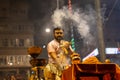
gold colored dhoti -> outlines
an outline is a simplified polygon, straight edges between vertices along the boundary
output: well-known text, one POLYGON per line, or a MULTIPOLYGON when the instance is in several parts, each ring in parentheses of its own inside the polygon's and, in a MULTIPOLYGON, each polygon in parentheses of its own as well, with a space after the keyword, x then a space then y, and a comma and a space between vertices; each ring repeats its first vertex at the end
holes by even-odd
POLYGON ((56 64, 49 63, 49 65, 48 63, 44 69, 44 74, 45 80, 61 80, 62 70, 60 70, 56 64))

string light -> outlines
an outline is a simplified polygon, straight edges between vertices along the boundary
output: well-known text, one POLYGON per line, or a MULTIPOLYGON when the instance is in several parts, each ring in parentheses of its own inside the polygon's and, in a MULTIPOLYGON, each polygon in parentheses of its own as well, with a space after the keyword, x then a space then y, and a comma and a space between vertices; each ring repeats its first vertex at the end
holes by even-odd
MULTIPOLYGON (((71 42, 72 48, 75 52, 75 42, 73 30, 73 25, 72 25, 71 26, 71 39, 72 37, 71 42)), ((68 0, 68 8, 71 14, 72 14, 72 5, 71 2, 72 4, 71 0, 68 0)), ((72 24, 72 21, 71 23, 72 24)))

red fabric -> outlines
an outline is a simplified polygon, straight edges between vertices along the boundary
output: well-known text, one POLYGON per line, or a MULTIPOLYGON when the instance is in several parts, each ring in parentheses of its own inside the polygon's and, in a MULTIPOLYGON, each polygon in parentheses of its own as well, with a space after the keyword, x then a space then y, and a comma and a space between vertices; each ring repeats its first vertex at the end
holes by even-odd
MULTIPOLYGON (((67 68, 69 69, 64 70, 62 76, 62 80, 75 80, 75 77, 74 74, 75 76, 74 72, 72 76, 72 67, 67 68)), ((119 66, 116 65, 116 72, 115 76, 116 80, 120 80, 120 70, 119 66)), ((98 77, 94 77, 90 76, 92 77, 81 77, 80 80, 99 80, 99 78, 98 77)), ((111 80, 111 77, 109 73, 105 75, 104 74, 103 80, 111 80)))
POLYGON ((62 76, 62 80, 72 80, 72 67, 67 68, 69 69, 64 70, 62 76))
POLYGON ((115 74, 116 80, 120 80, 120 68, 116 63, 116 76, 115 74))

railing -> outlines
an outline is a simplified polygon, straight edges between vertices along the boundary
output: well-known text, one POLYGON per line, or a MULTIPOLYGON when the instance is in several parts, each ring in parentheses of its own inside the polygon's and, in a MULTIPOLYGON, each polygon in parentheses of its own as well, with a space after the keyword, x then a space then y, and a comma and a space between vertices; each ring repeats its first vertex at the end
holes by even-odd
POLYGON ((30 58, 30 56, 26 55, 1 55, 0 58, 0 67, 28 67, 26 66, 30 67, 30 62, 29 64, 30 58))

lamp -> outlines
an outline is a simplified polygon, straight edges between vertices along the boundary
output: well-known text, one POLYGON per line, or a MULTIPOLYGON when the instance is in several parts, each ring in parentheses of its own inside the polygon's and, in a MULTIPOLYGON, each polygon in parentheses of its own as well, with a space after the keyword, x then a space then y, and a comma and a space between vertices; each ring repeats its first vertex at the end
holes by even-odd
POLYGON ((36 68, 36 70, 37 80, 40 80, 41 78, 40 74, 40 70, 42 70, 45 66, 47 64, 47 60, 45 59, 39 59, 38 57, 41 53, 42 52, 42 48, 37 46, 33 46, 33 47, 28 48, 28 53, 32 58, 30 61, 30 65, 31 63, 32 67, 36 68))

